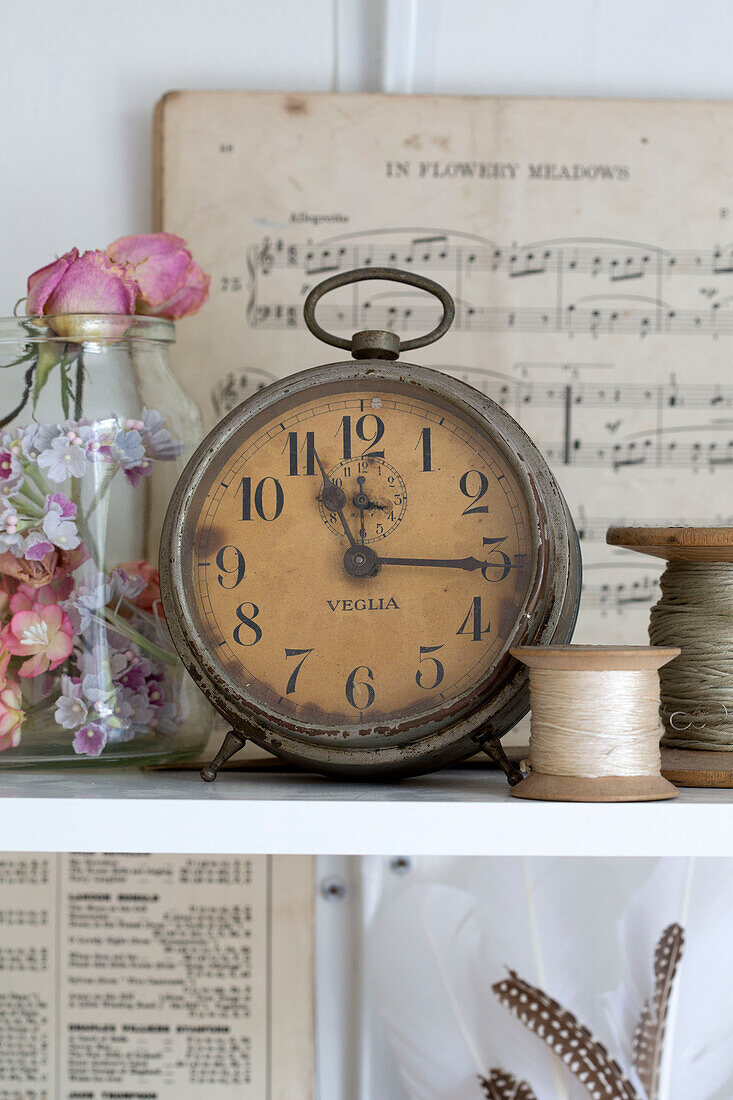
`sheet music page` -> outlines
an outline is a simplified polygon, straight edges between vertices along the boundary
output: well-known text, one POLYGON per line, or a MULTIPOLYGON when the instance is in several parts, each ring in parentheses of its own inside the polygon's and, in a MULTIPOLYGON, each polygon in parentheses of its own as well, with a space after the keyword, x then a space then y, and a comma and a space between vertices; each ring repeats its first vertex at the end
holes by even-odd
POLYGON ((309 858, 281 857, 26 853, 0 855, 0 1100, 306 1100, 312 1096, 313 1062, 312 862, 309 858))
MULTIPOLYGON (((406 357, 464 378, 508 409, 540 445, 565 493, 581 536, 586 573, 576 642, 643 643, 662 562, 605 547, 608 524, 728 524, 732 521, 733 383, 729 378, 733 328, 733 239, 729 141, 733 124, 733 105, 700 102, 172 92, 159 106, 157 122, 158 228, 182 234, 212 276, 211 302, 200 315, 181 323, 174 365, 212 423, 255 389, 291 372, 341 358, 304 329, 301 306, 310 287, 334 272, 371 264, 411 269, 442 282, 457 299, 457 321, 441 342, 406 357)), ((329 297, 319 306, 319 321, 342 336, 367 327, 394 329, 408 338, 437 322, 439 304, 411 289, 366 282, 329 297)))

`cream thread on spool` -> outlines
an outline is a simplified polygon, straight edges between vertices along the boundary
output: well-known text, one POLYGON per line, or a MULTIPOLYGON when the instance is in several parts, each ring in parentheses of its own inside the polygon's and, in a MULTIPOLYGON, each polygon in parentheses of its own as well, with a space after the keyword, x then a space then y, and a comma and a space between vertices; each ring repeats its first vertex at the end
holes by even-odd
POLYGON ((516 797, 536 799, 576 801, 639 801, 675 798, 677 789, 661 776, 659 740, 663 732, 659 717, 659 668, 678 655, 680 649, 655 647, 551 646, 513 648, 512 653, 530 669, 531 721, 530 752, 531 774, 510 792, 516 797))
POLYGON ((649 632, 651 643, 680 646, 681 656, 660 672, 661 686, 660 712, 665 728, 662 749, 663 774, 681 786, 733 788, 733 528, 657 527, 609 527, 607 543, 666 560, 667 565, 661 580, 661 599, 651 610, 649 632))

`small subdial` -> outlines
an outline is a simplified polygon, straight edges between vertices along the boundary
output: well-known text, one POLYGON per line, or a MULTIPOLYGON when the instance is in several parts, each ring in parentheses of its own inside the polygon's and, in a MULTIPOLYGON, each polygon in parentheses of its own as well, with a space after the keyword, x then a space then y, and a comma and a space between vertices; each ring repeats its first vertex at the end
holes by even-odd
MULTIPOLYGON (((385 538, 395 530, 405 514, 407 502, 407 493, 403 479, 396 469, 380 457, 342 460, 328 472, 328 476, 345 494, 344 514, 357 541, 363 544, 373 543, 385 538)), ((338 513, 324 507, 323 501, 319 498, 319 507, 323 521, 336 535, 343 536, 343 527, 338 513)))

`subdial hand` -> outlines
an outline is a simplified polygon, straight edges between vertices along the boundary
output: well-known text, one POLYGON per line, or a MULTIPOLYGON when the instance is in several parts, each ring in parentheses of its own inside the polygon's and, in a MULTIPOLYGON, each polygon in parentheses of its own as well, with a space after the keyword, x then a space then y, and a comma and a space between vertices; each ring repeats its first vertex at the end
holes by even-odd
POLYGON ((323 487, 321 501, 326 509, 335 512, 338 516, 351 547, 357 546, 357 544, 344 513, 344 509, 346 502, 346 496, 344 492, 328 475, 325 470, 318 454, 314 448, 314 453, 323 481, 323 487))
POLYGON ((359 490, 355 498, 355 502, 359 508, 360 516, 360 541, 363 546, 366 540, 366 531, 364 523, 365 508, 369 505, 369 499, 364 492, 364 486, 365 478, 361 474, 357 479, 359 490))

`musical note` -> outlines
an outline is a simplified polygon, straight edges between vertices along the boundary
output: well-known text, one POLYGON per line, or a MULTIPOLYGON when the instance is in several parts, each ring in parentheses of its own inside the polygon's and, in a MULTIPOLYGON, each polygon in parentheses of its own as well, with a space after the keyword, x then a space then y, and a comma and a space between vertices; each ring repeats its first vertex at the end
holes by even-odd
MULTIPOLYGON (((726 499, 733 480, 733 376, 724 369, 726 338, 733 336, 733 244, 722 241, 703 248, 665 248, 651 242, 602 239, 491 240, 434 227, 361 232, 320 241, 266 237, 249 254, 251 282, 246 324, 264 331, 302 329, 302 302, 317 278, 353 267, 401 267, 435 277, 455 298, 458 355, 437 361, 505 408, 527 429, 556 473, 574 511, 590 577, 583 590, 583 605, 610 619, 639 613, 641 625, 657 595, 657 576, 631 569, 618 578, 605 543, 605 530, 613 523, 676 525, 733 524, 733 516, 713 516, 716 507, 704 508, 715 498, 726 499), (676 502, 682 492, 696 508, 697 518, 683 517, 676 502), (637 501, 636 515, 614 516, 613 507, 637 501), (561 345, 579 350, 571 364, 561 345), (606 499, 605 509, 591 502, 606 499)), ((319 322, 334 333, 349 334, 360 328, 387 329, 408 337, 434 328, 441 314, 438 304, 417 291, 375 286, 339 290, 319 304, 319 322)), ((217 399, 222 410, 236 398, 230 388, 217 399)), ((630 641, 619 627, 616 639, 630 641)))

